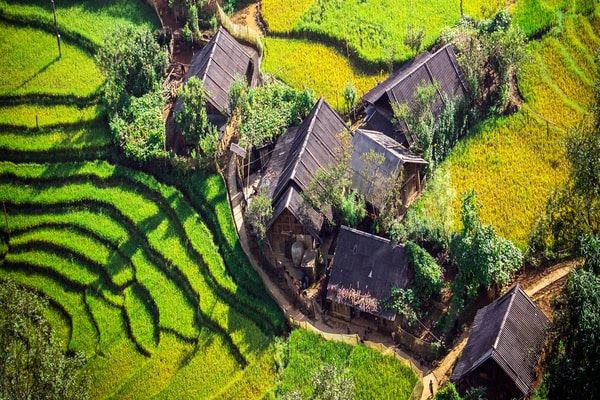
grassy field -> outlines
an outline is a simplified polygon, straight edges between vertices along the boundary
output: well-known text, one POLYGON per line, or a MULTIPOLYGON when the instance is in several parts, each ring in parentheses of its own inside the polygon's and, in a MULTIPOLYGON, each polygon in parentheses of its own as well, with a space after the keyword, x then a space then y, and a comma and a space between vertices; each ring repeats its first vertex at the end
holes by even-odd
MULTIPOLYGON (((470 138, 462 142, 454 149, 437 174, 439 178, 446 172, 457 195, 454 201, 457 228, 461 197, 463 193, 472 188, 476 189, 481 206, 482 221, 493 224, 502 235, 512 240, 521 248, 526 248, 533 224, 543 210, 553 190, 559 187, 567 177, 569 170, 564 147, 564 139, 569 129, 573 128, 585 113, 593 98, 594 54, 600 46, 600 19, 597 14, 591 19, 578 15, 570 15, 563 18, 564 29, 560 34, 547 36, 540 42, 531 42, 528 49, 532 60, 524 69, 520 76, 519 85, 525 99, 525 106, 517 114, 488 123, 470 138), (549 125, 538 115, 550 121, 549 125)), ((436 194, 426 194, 422 200, 426 205, 436 194)))
POLYGON ((354 383, 355 399, 381 399, 385 398, 402 399, 409 399, 418 378, 413 371, 406 365, 394 358, 385 356, 374 350, 368 348, 363 345, 353 346, 341 342, 324 341, 316 334, 303 330, 294 330, 288 340, 289 362, 281 374, 278 384, 280 393, 299 392, 306 398, 310 393, 313 376, 320 371, 323 365, 330 364, 336 365, 339 370, 345 371, 354 383))
POLYGON ((289 39, 266 37, 265 42, 265 58, 262 66, 263 71, 278 77, 291 86, 299 88, 307 87, 313 89, 318 97, 323 96, 335 109, 344 110, 344 101, 342 95, 343 90, 347 82, 351 81, 356 88, 360 97, 379 82, 387 77, 387 72, 382 70, 379 74, 371 75, 361 72, 355 67, 351 65, 348 59, 326 45, 299 39, 289 39), (299 63, 298 55, 304 55, 299 63))

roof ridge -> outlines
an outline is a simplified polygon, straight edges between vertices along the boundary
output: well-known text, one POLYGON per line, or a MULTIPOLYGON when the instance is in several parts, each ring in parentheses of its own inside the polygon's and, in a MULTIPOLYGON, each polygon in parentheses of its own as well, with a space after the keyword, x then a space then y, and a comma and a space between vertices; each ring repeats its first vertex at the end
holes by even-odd
MULTIPOLYGON (((342 224, 341 229, 346 230, 352 233, 357 234, 361 236, 374 239, 383 242, 387 244, 391 244, 391 240, 372 234, 344 225, 343 226, 342 224)), ((395 246, 400 248, 400 245, 395 246)))
POLYGON ((505 295, 510 295, 509 303, 505 312, 495 340, 492 347, 495 351, 498 344, 504 328, 506 324, 506 321, 510 312, 520 286, 518 283, 505 295))

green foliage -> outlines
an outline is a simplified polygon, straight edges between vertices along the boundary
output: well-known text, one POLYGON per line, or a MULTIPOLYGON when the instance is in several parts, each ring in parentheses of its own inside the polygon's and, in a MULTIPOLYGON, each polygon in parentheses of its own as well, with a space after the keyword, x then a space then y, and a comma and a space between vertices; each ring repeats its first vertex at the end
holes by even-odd
POLYGON ((339 205, 341 216, 343 223, 351 227, 356 227, 366 216, 366 207, 364 199, 354 191, 351 190, 346 192, 348 193, 342 198, 340 205, 339 205))
POLYGON ((131 97, 129 106, 114 115, 110 122, 111 131, 127 157, 142 163, 155 159, 161 158, 166 155, 164 148, 165 142, 165 128, 162 113, 164 105, 164 99, 160 91, 151 91, 139 97, 131 97))
POLYGON ((212 154, 215 149, 215 144, 210 141, 206 142, 207 138, 218 138, 218 134, 214 125, 209 121, 206 109, 206 98, 203 83, 199 78, 194 76, 190 78, 180 92, 178 97, 182 102, 182 106, 175 114, 175 120, 181 130, 188 144, 196 146, 202 141, 204 141, 203 151, 207 154, 212 154))
POLYGON ((345 343, 325 340, 316 334, 302 329, 296 329, 291 332, 288 341, 289 355, 285 368, 279 376, 276 392, 277 397, 302 399, 311 398, 315 387, 313 377, 321 371, 324 366, 334 366, 341 377, 346 377, 349 383, 353 383, 354 389, 354 398, 358 400, 367 400, 375 398, 391 398, 403 400, 408 400, 417 381, 417 377, 409 367, 394 357, 385 356, 375 350, 362 345, 354 346, 345 343))
POLYGON ((461 232, 454 238, 451 244, 451 253, 458 266, 458 275, 454 283, 454 295, 460 297, 466 294, 467 298, 473 297, 481 287, 488 288, 495 284, 503 287, 509 282, 511 275, 519 269, 523 260, 522 253, 509 241, 497 235, 493 227, 489 225, 481 224, 475 192, 471 191, 464 195, 461 214, 463 227, 461 232))
POLYGON ((594 399, 600 395, 597 379, 600 375, 600 339, 597 333, 600 322, 600 278, 591 271, 582 269, 572 272, 568 279, 564 294, 560 297, 551 330, 552 344, 546 371, 545 382, 548 388, 548 399, 571 399, 580 398, 582 393, 594 399))
POLYGON ((357 91, 352 82, 353 81, 348 81, 344 87, 343 92, 343 96, 346 109, 346 113, 350 113, 353 110, 357 103, 357 91))
POLYGON ((105 74, 107 79, 104 91, 104 98, 111 112, 114 113, 127 106, 129 97, 140 97, 156 89, 162 82, 168 63, 167 53, 156 41, 152 33, 147 29, 138 29, 128 28, 113 32, 107 36, 104 45, 100 50, 96 57, 98 64, 105 74))
POLYGON ((528 37, 532 37, 537 36, 549 30, 555 25, 557 20, 556 11, 542 0, 520 0, 517 4, 514 17, 514 21, 523 29, 524 34, 528 37))
MULTIPOLYGON (((290 126, 300 123, 310 110, 314 103, 313 93, 308 90, 299 91, 277 81, 255 88, 247 89, 247 93, 236 96, 234 103, 241 103, 241 100, 245 100, 243 104, 238 104, 241 108, 240 131, 241 135, 240 142, 242 146, 260 146, 274 139, 283 133, 290 126)), ((244 91, 242 87, 234 86, 234 91, 244 91)))
POLYGON ((1 280, 0 285, 0 365, 0 397, 10 399, 58 399, 77 400, 89 398, 89 379, 84 369, 86 359, 79 352, 68 356, 63 354, 59 343, 44 315, 45 310, 48 304, 38 296, 17 286, 13 280, 1 280))
POLYGON ((600 237, 598 236, 586 235, 581 238, 580 251, 582 256, 585 258, 585 262, 583 266, 585 270, 593 272, 595 274, 600 276, 600 237))
POLYGON ((405 320, 409 326, 413 326, 417 322, 418 318, 417 310, 420 308, 420 301, 415 295, 413 289, 408 289, 393 287, 390 290, 390 295, 388 299, 383 300, 382 305, 384 308, 392 310, 405 320))
POLYGON ((266 237, 266 224, 271 217, 273 212, 271 201, 269 197, 263 193, 259 193, 252 197, 252 198, 248 205, 247 209, 245 213, 245 217, 249 224, 253 227, 260 242, 264 241, 266 237))
POLYGON ((425 301, 433 297, 439 297, 443 285, 442 272, 440 267, 432 256, 425 250, 413 242, 408 241, 405 246, 407 250, 411 266, 414 268, 414 283, 416 295, 421 301, 425 301))
POLYGON ((404 45, 411 49, 415 53, 413 54, 418 54, 421 49, 423 41, 425 37, 425 28, 416 29, 412 26, 410 26, 403 40, 404 45))
POLYGON ((486 392, 486 388, 484 387, 470 387, 465 393, 463 397, 463 400, 487 400, 486 392))
POLYGON ((435 400, 461 400, 461 398, 453 383, 447 383, 446 385, 439 390, 437 392, 435 396, 435 400))

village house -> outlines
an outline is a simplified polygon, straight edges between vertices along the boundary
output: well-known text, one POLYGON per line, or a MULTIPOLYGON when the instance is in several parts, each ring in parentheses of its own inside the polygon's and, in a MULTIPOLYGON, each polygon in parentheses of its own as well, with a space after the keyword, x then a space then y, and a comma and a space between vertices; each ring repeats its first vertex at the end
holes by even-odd
MULTIPOLYGON (((216 126, 219 133, 219 138, 223 139, 225 135, 228 119, 230 115, 229 104, 229 91, 236 77, 245 77, 250 87, 256 87, 260 82, 259 55, 255 49, 241 44, 224 29, 220 27, 217 32, 198 54, 194 55, 191 64, 184 77, 184 84, 192 77, 197 77, 203 81, 207 104, 207 112, 210 122, 216 126)), ((176 114, 182 107, 182 102, 179 98, 174 105, 172 116, 176 114)), ((177 149, 184 145, 182 136, 178 134, 177 149)))
POLYGON ((380 132, 359 129, 353 134, 352 143, 351 168, 352 172, 352 187, 370 204, 377 210, 383 210, 390 196, 399 197, 403 207, 404 212, 422 191, 423 169, 427 162, 393 139, 380 132), (398 186, 398 191, 393 190, 394 186, 398 186))
POLYGON ((413 271, 409 263, 408 255, 403 245, 396 245, 386 239, 348 227, 342 226, 338 235, 336 248, 331 268, 326 296, 332 316, 349 321, 358 318, 377 324, 378 329, 390 331, 394 328, 396 321, 396 312, 381 305, 389 298, 392 287, 407 288, 413 279, 413 271))
POLYGON ((319 170, 329 168, 340 160, 343 150, 340 136, 347 128, 340 116, 321 98, 299 127, 290 129, 280 137, 263 174, 258 190, 266 195, 272 202, 273 213, 266 226, 269 246, 266 246, 265 254, 272 264, 279 267, 297 267, 304 271, 309 281, 314 281, 316 274, 317 251, 322 241, 321 232, 326 220, 331 218, 330 211, 325 215, 309 206, 305 201, 302 193, 307 189, 319 170))
POLYGON ((404 146, 409 147, 414 143, 415 139, 410 133, 410 128, 404 120, 398 124, 393 122, 393 114, 392 103, 413 105, 416 93, 418 87, 429 85, 437 85, 437 95, 431 110, 437 118, 441 113, 444 102, 448 99, 461 99, 467 94, 467 87, 457 62, 455 53, 452 45, 446 45, 434 53, 425 52, 406 64, 387 79, 379 84, 367 93, 362 99, 365 107, 365 128, 381 132, 391 137, 404 146))
POLYGON ((529 394, 536 379, 536 368, 545 338, 546 329, 549 321, 543 313, 527 295, 518 283, 506 294, 478 311, 473 323, 467 344, 452 374, 451 379, 463 394, 469 387, 485 387, 487 399, 502 399, 523 398, 529 394))

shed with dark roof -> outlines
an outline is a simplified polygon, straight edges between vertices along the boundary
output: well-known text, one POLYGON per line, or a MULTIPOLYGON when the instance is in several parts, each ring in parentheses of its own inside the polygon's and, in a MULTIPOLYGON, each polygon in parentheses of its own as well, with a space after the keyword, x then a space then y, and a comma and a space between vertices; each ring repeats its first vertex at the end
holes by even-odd
POLYGON ((301 241, 307 251, 314 250, 321 241, 320 233, 326 218, 331 218, 330 211, 324 215, 311 207, 306 203, 303 195, 320 169, 327 169, 340 161, 344 149, 340 137, 347 129, 341 117, 321 98, 298 128, 292 128, 279 138, 261 179, 259 191, 265 193, 271 200, 273 207, 273 214, 267 224, 267 236, 271 245, 271 261, 277 264, 291 265, 290 247, 293 242, 301 241))
POLYGON ((410 105, 414 104, 417 88, 421 86, 436 84, 438 88, 432 110, 434 116, 438 117, 441 113, 445 98, 452 99, 463 98, 467 92, 467 87, 463 76, 457 62, 453 46, 449 44, 433 53, 425 52, 404 66, 363 96, 366 118, 365 122, 368 129, 380 131, 406 146, 412 145, 415 139, 410 133, 408 125, 403 121, 398 124, 392 123, 393 116, 392 103, 406 104, 410 105))
POLYGON ((348 227, 342 226, 339 233, 327 288, 327 300, 331 302, 331 313, 335 316, 348 319, 354 316, 362 316, 368 318, 376 317, 381 324, 385 325, 395 320, 396 316, 395 312, 382 306, 382 302, 388 299, 392 288, 407 288, 412 280, 414 274, 409 262, 407 251, 403 245, 396 245, 386 239, 348 227))
POLYGON ((400 200, 405 210, 422 190, 422 169, 427 162, 391 138, 380 132, 360 129, 354 133, 352 140, 352 154, 351 158, 352 180, 352 187, 360 194, 374 207, 380 210, 384 207, 390 190, 396 183, 400 183, 400 200), (398 182, 401 178, 403 182, 398 182))
MULTIPOLYGON (((245 77, 250 87, 256 86, 259 81, 259 59, 257 51, 241 44, 221 26, 216 33, 200 52, 194 55, 190 66, 184 77, 184 84, 192 77, 197 77, 203 81, 207 104, 207 111, 210 121, 216 125, 222 136, 229 113, 229 90, 237 76, 245 77)), ((182 100, 177 100, 173 110, 175 115, 182 106, 182 100)))
POLYGON ((487 399, 502 399, 521 398, 529 394, 537 377, 535 371, 544 342, 549 320, 518 284, 503 296, 477 311, 467 344, 451 376, 451 380, 456 383, 461 393, 472 387, 482 386, 487 388, 487 399))

